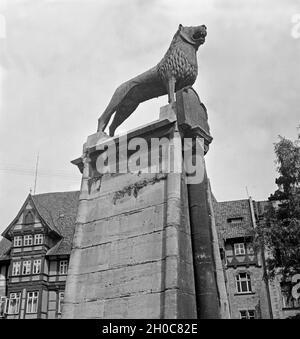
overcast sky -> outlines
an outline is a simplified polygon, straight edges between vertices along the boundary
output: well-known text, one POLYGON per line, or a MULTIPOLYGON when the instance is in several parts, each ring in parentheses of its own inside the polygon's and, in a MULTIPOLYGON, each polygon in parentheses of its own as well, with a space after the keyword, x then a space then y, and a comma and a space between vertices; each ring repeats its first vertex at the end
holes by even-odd
MULTIPOLYGON (((0 231, 4 230, 16 215, 30 190, 34 188, 34 171, 37 154, 39 153, 39 173, 36 189, 38 193, 73 190, 79 189, 81 176, 77 168, 69 162, 80 156, 83 144, 88 136, 96 131, 98 118, 105 108, 115 89, 119 84, 157 64, 165 52, 180 23, 187 26, 206 24, 208 35, 205 43, 198 51, 199 76, 194 86, 208 110, 211 133, 214 138, 206 158, 207 167, 214 194, 219 201, 247 198, 245 186, 255 200, 264 200, 276 189, 273 145, 279 134, 295 140, 300 119, 300 0, 180 0, 19 0, 0 1, 0 143, 0 231)), ((160 106, 167 104, 167 96, 140 105, 138 109, 122 126, 122 132, 157 119, 160 106)))

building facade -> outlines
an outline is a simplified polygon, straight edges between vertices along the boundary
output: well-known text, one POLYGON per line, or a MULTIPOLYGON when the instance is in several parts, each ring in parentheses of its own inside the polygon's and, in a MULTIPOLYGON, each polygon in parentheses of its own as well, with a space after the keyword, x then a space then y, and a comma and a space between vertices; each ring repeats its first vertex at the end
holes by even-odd
POLYGON ((214 209, 221 253, 226 281, 226 285, 230 307, 231 319, 280 319, 295 315, 300 313, 300 300, 292 297, 290 291, 292 287, 297 288, 296 284, 300 281, 300 275, 296 275, 293 282, 287 286, 282 284, 279 275, 273 280, 267 279, 266 272, 266 260, 268 256, 267 252, 254 246, 255 227, 261 222, 264 222, 264 216, 270 202, 266 201, 254 201, 251 198, 242 200, 219 202, 214 202, 214 209))
POLYGON ((251 206, 252 200, 244 200, 221 202, 217 203, 215 208, 217 229, 219 234, 219 242, 221 249, 223 260, 226 279, 227 290, 230 306, 231 318, 237 319, 271 318, 270 309, 270 305, 268 297, 268 287, 264 279, 264 270, 262 254, 254 249, 253 243, 255 222, 255 215, 251 206))
POLYGON ((74 232, 78 198, 78 192, 63 192, 35 195, 29 195, 16 217, 3 233, 0 245, 0 317, 19 319, 42 318, 60 318, 71 247, 74 232))
MULTIPOLYGON (((18 319, 41 318, 49 319, 60 318, 64 295, 65 285, 75 226, 79 192, 61 192, 28 196, 16 217, 3 233, 3 237, 0 243, 0 317, 18 319)), ((300 313, 300 298, 295 298, 289 293, 293 288, 295 296, 300 294, 300 274, 296 275, 289 284, 282 285, 279 276, 271 281, 265 278, 266 267, 265 262, 268 254, 253 245, 255 227, 264 220, 264 213, 270 201, 254 201, 250 198, 241 200, 220 202, 213 199, 213 206, 229 304, 231 319, 256 319, 285 318, 300 313)))

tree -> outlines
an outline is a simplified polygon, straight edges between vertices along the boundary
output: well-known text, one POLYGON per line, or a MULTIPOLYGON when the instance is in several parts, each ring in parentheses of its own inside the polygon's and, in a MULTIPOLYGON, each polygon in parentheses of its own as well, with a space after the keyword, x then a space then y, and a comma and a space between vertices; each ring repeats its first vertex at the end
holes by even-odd
POLYGON ((281 274, 284 282, 295 273, 300 272, 300 134, 298 137, 294 142, 279 135, 279 141, 274 144, 274 148, 276 157, 277 170, 280 175, 275 181, 279 188, 269 198, 269 207, 265 217, 264 222, 259 223, 257 230, 257 238, 260 245, 263 245, 270 255, 266 262, 268 275, 271 279, 277 274, 281 274))

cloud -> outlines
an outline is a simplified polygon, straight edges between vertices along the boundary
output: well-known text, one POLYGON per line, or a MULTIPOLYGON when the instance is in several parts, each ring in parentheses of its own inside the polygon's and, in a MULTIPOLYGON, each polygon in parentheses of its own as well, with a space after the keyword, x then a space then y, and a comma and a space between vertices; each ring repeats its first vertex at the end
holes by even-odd
MULTIPOLYGON (((300 42, 291 36, 293 14, 300 12, 299 2, 291 0, 283 1, 197 0, 164 0, 150 1, 132 0, 46 1, 39 0, 15 1, 8 1, 5 11, 7 38, 0 48, 0 63, 6 73, 2 94, 0 141, 5 146, 1 152, 1 157, 7 163, 22 163, 25 167, 35 163, 36 153, 40 150, 41 166, 52 170, 61 169, 78 172, 69 162, 81 154, 83 143, 88 135, 95 132, 98 116, 102 113, 115 89, 119 84, 155 65, 164 55, 179 24, 190 25, 206 24, 208 28, 207 42, 198 51, 199 75, 194 87, 207 107, 211 129, 214 140, 207 155, 208 171, 216 197, 220 200, 245 198, 245 185, 256 185, 259 189, 255 198, 264 199, 273 191, 274 185, 273 143, 279 134, 293 138, 296 134, 296 127, 299 123, 299 70, 300 42)), ((14 217, 13 213, 20 207, 15 205, 24 199, 32 182, 27 178, 10 175, 8 179, 0 173, 0 180, 4 183, 0 192, 1 224, 6 225, 14 217), (13 190, 15 198, 7 199, 13 190)), ((158 118, 159 108, 167 103, 166 96, 143 104, 121 127, 123 131, 133 128, 158 118)), ((53 180, 40 180, 39 192, 70 189, 69 183, 53 180)))

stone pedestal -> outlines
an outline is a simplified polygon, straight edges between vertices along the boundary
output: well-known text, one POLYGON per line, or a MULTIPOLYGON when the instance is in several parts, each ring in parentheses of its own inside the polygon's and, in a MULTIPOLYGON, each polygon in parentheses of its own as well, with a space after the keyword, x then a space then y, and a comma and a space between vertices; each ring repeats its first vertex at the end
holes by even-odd
POLYGON ((78 209, 77 222, 71 255, 62 316, 64 318, 166 318, 171 319, 228 317, 223 309, 227 304, 224 278, 222 274, 216 233, 211 204, 211 194, 205 170, 204 156, 212 139, 209 133, 206 110, 196 94, 190 87, 177 93, 176 103, 161 108, 159 120, 131 131, 126 135, 111 138, 103 133, 97 133, 88 137, 81 157, 72 162, 79 167, 83 175, 78 209), (184 138, 192 138, 197 143, 199 138, 204 141, 204 150, 202 154, 203 180, 197 184, 187 184, 186 177, 181 161, 182 155, 181 143, 184 138), (110 162, 109 173, 104 174, 99 171, 99 167, 105 157, 106 152, 110 154, 110 162), (128 160, 132 167, 137 144, 139 157, 138 170, 134 173, 127 172, 128 160), (166 170, 163 163, 167 156, 170 167, 166 170))
MULTIPOLYGON (((67 280, 62 318, 196 318, 196 305, 192 250, 187 199, 187 190, 182 173, 121 173, 98 175, 96 165, 103 143, 115 143, 117 155, 124 144, 121 137, 109 138, 105 135, 96 133, 88 138, 82 157, 72 162, 79 166, 83 173, 76 227, 67 280)), ((149 143, 152 137, 167 138, 171 146, 176 135, 176 116, 173 108, 169 106, 162 108, 159 120, 128 133, 125 147, 135 138, 142 138, 149 143)), ((124 162, 119 155, 117 161, 124 162)), ((150 153, 147 149, 147 158, 150 153)))

